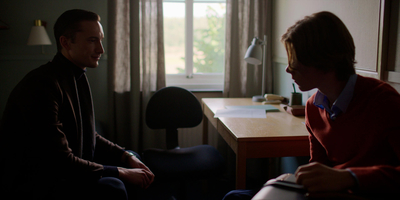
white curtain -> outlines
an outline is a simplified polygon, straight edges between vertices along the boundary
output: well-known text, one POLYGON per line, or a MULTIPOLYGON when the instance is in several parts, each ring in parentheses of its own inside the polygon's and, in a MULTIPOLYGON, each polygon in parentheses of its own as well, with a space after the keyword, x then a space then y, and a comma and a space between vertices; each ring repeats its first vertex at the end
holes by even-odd
POLYGON ((271 0, 227 0, 227 9, 226 40, 225 65, 224 97, 250 97, 256 95, 261 95, 262 69, 261 65, 255 66, 248 64, 244 61, 244 56, 252 40, 256 36, 263 40, 264 35, 267 35, 267 56, 266 63, 267 63, 265 87, 266 89, 265 93, 271 93, 273 87, 271 57, 271 18, 272 14, 271 9, 271 0))
MULTIPOLYGON (((272 13, 271 4, 271 0, 227 0, 226 40, 225 57, 225 75, 223 97, 251 97, 255 95, 261 95, 262 69, 261 65, 255 66, 248 64, 244 61, 244 56, 253 38, 256 36, 263 40, 263 36, 267 34, 267 57, 266 61, 267 65, 265 87, 267 93, 271 93, 273 87, 271 59, 271 19, 272 13)), ((214 140, 218 140, 218 151, 226 158, 227 166, 226 172, 231 178, 235 176, 235 160, 236 155, 216 132, 214 140)), ((248 162, 248 167, 254 169, 261 167, 269 168, 276 160, 250 159, 248 162)), ((258 173, 255 177, 265 175, 258 173)), ((247 174, 252 177, 253 172, 247 174)), ((261 170, 261 172, 266 172, 269 170, 261 170)))
POLYGON ((159 136, 144 125, 144 113, 147 102, 152 92, 165 87, 165 76, 163 34, 162 0, 108 0, 108 72, 110 125, 108 138, 124 147, 140 152, 143 148, 154 147, 162 147, 164 144, 163 139, 154 139, 159 136))

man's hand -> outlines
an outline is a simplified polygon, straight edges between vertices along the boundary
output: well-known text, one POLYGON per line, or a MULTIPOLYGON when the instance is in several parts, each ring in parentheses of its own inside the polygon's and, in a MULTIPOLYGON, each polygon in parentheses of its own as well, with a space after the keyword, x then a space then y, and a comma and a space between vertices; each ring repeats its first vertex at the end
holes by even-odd
POLYGON ((130 168, 141 168, 148 169, 150 171, 147 167, 147 166, 142 163, 136 156, 132 156, 130 155, 126 152, 125 151, 123 158, 123 162, 130 168))
POLYGON ((335 169, 319 163, 312 163, 305 165, 301 166, 297 169, 295 174, 297 178, 296 183, 304 186, 310 192, 340 192, 345 191, 355 186, 356 186, 356 181, 352 174, 348 170, 342 169, 335 169))
POLYGON ((150 186, 154 179, 154 175, 148 167, 143 163, 135 156, 132 156, 127 153, 129 152, 125 152, 122 159, 125 163, 130 169, 126 168, 118 167, 119 174, 119 178, 124 181, 131 183, 145 189, 146 188, 150 186))
POLYGON ((119 177, 122 181, 130 183, 138 186, 145 189, 148 188, 153 181, 154 179, 154 175, 151 171, 141 168, 136 168, 130 169, 119 167, 118 166, 119 176, 119 177))

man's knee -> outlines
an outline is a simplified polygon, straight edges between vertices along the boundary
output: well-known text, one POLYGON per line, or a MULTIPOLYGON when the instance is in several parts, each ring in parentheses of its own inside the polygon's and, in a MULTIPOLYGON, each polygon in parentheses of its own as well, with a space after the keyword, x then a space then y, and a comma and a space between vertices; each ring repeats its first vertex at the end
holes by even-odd
POLYGON ((234 190, 229 192, 228 192, 223 199, 224 200, 249 200, 256 194, 258 190, 234 190))
POLYGON ((99 180, 98 183, 97 191, 96 192, 99 199, 113 199, 124 200, 128 199, 126 190, 125 185, 120 179, 112 177, 104 177, 99 180))

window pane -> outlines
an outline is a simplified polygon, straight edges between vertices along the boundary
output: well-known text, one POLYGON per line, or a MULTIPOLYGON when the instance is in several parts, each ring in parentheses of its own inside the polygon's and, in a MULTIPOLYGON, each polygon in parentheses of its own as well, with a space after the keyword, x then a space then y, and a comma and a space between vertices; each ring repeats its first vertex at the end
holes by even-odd
POLYGON ((172 74, 185 73, 185 3, 175 3, 163 2, 164 26, 164 32, 165 62, 166 74, 172 74))
POLYGON ((193 55, 193 73, 223 73, 224 65, 225 41, 225 3, 194 3, 194 9, 193 30, 194 28, 193 37, 194 38, 193 45, 194 50, 193 55))

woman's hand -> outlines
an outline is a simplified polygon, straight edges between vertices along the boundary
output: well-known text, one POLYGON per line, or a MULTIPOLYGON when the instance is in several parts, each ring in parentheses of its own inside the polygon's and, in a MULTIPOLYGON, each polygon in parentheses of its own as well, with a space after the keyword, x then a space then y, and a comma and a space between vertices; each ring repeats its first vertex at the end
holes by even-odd
POLYGON ((356 182, 355 178, 348 170, 342 169, 335 169, 319 163, 315 162, 305 165, 301 166, 297 169, 295 174, 297 178, 295 183, 303 185, 309 192, 340 192, 348 190, 356 186, 356 182))

